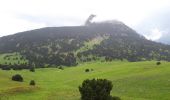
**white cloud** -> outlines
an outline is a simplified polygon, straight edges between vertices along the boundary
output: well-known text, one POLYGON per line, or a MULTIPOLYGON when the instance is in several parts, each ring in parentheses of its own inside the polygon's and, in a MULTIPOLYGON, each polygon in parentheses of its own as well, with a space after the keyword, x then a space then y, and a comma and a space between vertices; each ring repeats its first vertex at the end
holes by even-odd
POLYGON ((152 29, 148 35, 145 35, 146 38, 150 40, 157 40, 161 38, 165 33, 165 32, 158 29, 159 28, 156 28, 152 29))
POLYGON ((111 19, 115 19, 120 20, 124 22, 132 27, 139 23, 144 19, 151 13, 158 10, 165 6, 169 6, 170 4, 170 0, 0 0, 0 36, 16 33, 16 32, 28 30, 46 26, 51 26, 72 25, 78 25, 83 24, 83 23, 89 15, 93 13, 97 15, 96 21, 106 20, 111 19), (24 18, 25 15, 31 16, 33 18, 26 17, 24 18))
POLYGON ((0 19, 0 24, 1 22, 0 27, 1 27, 0 30, 0 36, 3 36, 8 34, 12 34, 18 32, 27 31, 25 30, 30 30, 38 28, 45 27, 46 25, 42 23, 38 23, 30 22, 26 20, 18 19, 14 17, 9 17, 3 16, 5 17, 4 19, 2 15, 1 17, 3 19, 0 19), (8 20, 3 20, 6 19, 8 20))

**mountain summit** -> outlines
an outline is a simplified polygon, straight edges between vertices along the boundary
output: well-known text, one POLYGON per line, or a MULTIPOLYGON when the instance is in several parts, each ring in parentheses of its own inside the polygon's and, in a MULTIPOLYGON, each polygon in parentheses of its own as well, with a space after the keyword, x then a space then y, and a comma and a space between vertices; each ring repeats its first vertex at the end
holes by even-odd
POLYGON ((135 31, 123 23, 119 21, 113 20, 114 21, 95 22, 82 26, 78 26, 56 27, 48 27, 29 31, 21 32, 16 34, 3 37, 0 38, 0 53, 12 53, 16 52, 19 53, 31 62, 39 66, 49 65, 50 66, 54 65, 56 66, 63 65, 70 66, 75 65, 80 62, 83 62, 95 60, 111 61, 116 59, 121 60, 135 61, 148 60, 170 60, 170 46, 154 42, 146 39, 135 31))

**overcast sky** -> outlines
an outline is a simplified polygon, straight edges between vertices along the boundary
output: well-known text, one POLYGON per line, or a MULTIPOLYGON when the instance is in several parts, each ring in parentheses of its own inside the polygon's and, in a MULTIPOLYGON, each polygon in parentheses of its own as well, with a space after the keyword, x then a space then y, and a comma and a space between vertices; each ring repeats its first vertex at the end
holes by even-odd
MULTIPOLYGON (((0 36, 3 36, 11 34, 18 32, 44 27, 66 26, 73 25, 82 25, 90 14, 94 14, 98 16, 93 21, 111 20, 115 19, 123 22, 131 27, 140 31, 139 27, 137 26, 141 26, 141 23, 158 11, 162 11, 166 8, 170 8, 170 0, 0 0, 0 36)), ((148 33, 144 35, 149 39, 155 40, 160 38, 163 31, 157 28, 158 27, 153 27, 152 29, 148 29, 148 33)), ((143 32, 138 32, 141 33, 143 32)))

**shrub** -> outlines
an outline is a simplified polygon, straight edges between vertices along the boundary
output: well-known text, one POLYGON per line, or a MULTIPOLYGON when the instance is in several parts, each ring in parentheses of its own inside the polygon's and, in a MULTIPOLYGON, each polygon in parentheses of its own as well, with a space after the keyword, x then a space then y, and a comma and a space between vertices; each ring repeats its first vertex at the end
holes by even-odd
POLYGON ((30 85, 34 86, 35 85, 35 81, 33 80, 31 80, 30 83, 30 85))
POLYGON ((158 61, 156 64, 156 65, 160 65, 162 63, 158 61))
POLYGON ((57 68, 63 70, 65 69, 61 66, 60 66, 57 68))
POLYGON ((21 75, 17 74, 13 76, 12 75, 12 80, 15 81, 23 82, 23 79, 21 75))
POLYGON ((31 67, 30 70, 31 72, 35 72, 35 68, 31 67))
POLYGON ((89 69, 85 69, 85 72, 89 72, 90 70, 89 69))
POLYGON ((20 65, 14 65, 12 66, 13 70, 22 70, 24 68, 20 65))
POLYGON ((5 70, 10 70, 12 69, 8 66, 4 66, 0 69, 5 70))
POLYGON ((93 80, 86 79, 88 80, 84 80, 82 84, 82 86, 79 86, 79 90, 81 95, 81 100, 121 100, 119 99, 115 99, 118 97, 112 97, 110 94, 111 89, 112 91, 112 82, 106 79, 99 79, 95 80, 97 79, 91 79, 93 80))

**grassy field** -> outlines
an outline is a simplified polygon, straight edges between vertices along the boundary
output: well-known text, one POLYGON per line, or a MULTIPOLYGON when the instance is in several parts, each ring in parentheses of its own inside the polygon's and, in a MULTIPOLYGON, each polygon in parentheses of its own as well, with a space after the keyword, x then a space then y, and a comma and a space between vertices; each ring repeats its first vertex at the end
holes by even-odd
POLYGON ((113 82, 113 88, 111 94, 114 96, 118 96, 122 98, 122 100, 170 100, 170 63, 163 61, 161 65, 157 66, 155 61, 141 62, 132 62, 134 63, 126 62, 122 62, 116 61, 118 62, 108 62, 110 63, 103 62, 87 63, 80 65, 76 67, 66 68, 63 70, 52 68, 36 69, 35 73, 27 70, 17 71, 6 71, 0 70, 0 100, 80 100, 80 95, 78 90, 78 86, 81 85, 82 81, 86 79, 99 78, 107 78, 113 82), (21 74, 25 80, 22 83, 11 81, 11 76, 15 74, 21 74), (30 80, 35 80, 37 86, 29 86, 30 80), (85 72, 87 68, 95 70, 91 72, 85 72))

